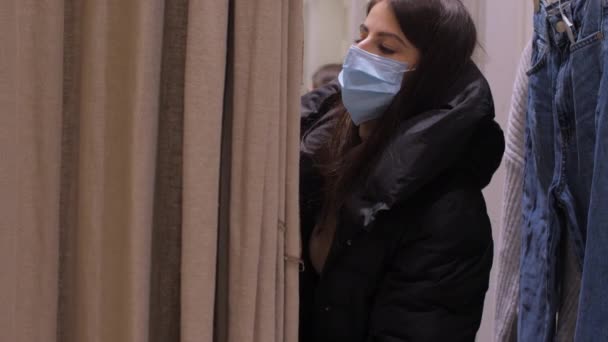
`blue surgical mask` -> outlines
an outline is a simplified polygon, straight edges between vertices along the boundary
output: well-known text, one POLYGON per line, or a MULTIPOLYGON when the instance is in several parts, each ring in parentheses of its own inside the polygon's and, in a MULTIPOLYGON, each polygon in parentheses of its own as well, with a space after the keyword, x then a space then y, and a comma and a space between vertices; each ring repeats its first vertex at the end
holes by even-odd
POLYGON ((408 64, 400 62, 370 53, 353 45, 349 50, 344 62, 342 71, 339 75, 339 79, 342 89, 342 101, 351 116, 353 123, 358 126, 365 122, 378 118, 382 116, 400 90, 404 75, 408 70, 408 64))

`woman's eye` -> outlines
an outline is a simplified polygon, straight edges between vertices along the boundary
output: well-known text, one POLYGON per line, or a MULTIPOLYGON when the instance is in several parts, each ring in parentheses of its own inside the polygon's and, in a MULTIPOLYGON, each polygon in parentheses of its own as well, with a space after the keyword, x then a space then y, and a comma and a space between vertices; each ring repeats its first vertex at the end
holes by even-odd
POLYGON ((382 53, 387 54, 394 54, 395 52, 395 51, 382 45, 379 46, 380 51, 382 51, 382 53))

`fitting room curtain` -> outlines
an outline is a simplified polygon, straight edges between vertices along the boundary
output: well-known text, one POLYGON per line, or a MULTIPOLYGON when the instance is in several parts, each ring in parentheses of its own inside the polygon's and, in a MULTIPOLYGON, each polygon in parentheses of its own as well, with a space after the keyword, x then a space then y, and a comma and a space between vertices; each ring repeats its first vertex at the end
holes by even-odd
POLYGON ((19 342, 224 341, 297 341, 297 281, 299 246, 297 198, 298 188, 299 91, 301 86, 302 44, 301 1, 241 0, 119 0, 97 1, 69 0, 4 0, 0 2, 0 325, 2 340, 19 342))

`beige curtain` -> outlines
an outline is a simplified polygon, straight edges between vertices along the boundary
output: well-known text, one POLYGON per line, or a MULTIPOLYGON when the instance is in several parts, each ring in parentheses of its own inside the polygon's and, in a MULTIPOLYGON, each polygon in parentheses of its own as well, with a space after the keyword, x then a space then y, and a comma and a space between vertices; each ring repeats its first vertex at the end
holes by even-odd
POLYGON ((294 237, 298 231, 298 212, 292 197, 298 193, 298 154, 293 152, 299 150, 299 113, 299 100, 302 57, 302 5, 300 1, 258 0, 254 4, 249 0, 234 1, 234 13, 231 67, 229 75, 230 106, 232 110, 232 156, 230 191, 229 272, 228 290, 229 310, 228 314, 229 342, 297 341, 297 335, 297 281, 298 264, 290 261, 298 254, 298 241, 294 237), (288 267, 283 266, 286 259, 288 267))
POLYGON ((301 1, 239 0, 119 0, 97 1, 69 0, 4 0, 0 2, 0 252, 0 328, 2 340, 19 342, 194 341, 297 341, 297 260, 299 252, 297 197, 298 104, 302 65, 301 1))

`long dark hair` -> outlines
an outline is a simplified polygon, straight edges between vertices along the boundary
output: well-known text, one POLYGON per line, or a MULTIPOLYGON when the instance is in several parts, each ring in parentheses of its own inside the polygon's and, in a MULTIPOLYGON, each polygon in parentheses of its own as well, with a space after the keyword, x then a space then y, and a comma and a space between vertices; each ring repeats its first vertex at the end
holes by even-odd
POLYGON ((378 121, 373 133, 365 142, 360 140, 357 128, 339 99, 337 105, 341 114, 332 138, 320 152, 316 163, 325 178, 324 202, 321 220, 323 224, 331 224, 342 207, 354 184, 364 181, 376 159, 403 121, 416 115, 440 107, 453 83, 459 78, 463 70, 470 61, 477 43, 477 32, 472 18, 460 0, 371 0, 367 10, 368 14, 376 4, 382 1, 388 1, 398 21, 402 31, 408 39, 420 52, 420 60, 415 71, 406 74, 400 91, 387 111, 378 121))

